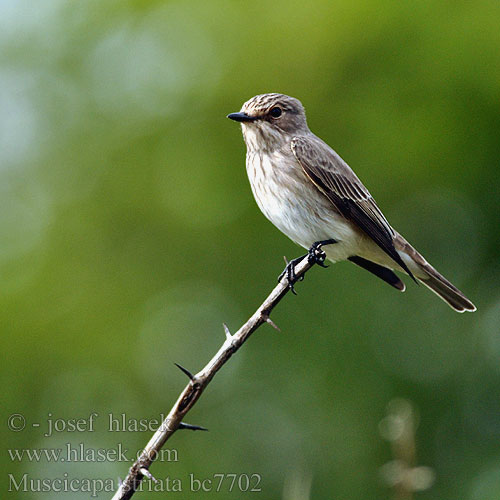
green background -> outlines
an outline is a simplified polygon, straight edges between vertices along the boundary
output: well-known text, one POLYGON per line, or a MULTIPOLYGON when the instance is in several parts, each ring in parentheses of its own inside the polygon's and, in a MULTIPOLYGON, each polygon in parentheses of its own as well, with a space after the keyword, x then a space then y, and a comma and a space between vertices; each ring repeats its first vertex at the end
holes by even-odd
MULTIPOLYGON (((417 410, 416 464, 431 467, 436 477, 433 487, 414 496, 424 499, 494 500, 500 498, 500 320, 498 203, 500 142, 500 4, 497 0, 468 2, 314 1, 43 1, 12 0, 0 2, 0 326, 3 340, 2 387, 2 484, 9 488, 8 474, 38 478, 115 478, 125 475, 130 464, 115 461, 63 463, 11 459, 6 449, 56 448, 83 443, 89 449, 122 447, 135 451, 146 443, 152 432, 108 432, 108 415, 153 419, 168 411, 187 381, 172 362, 198 371, 224 342, 223 321, 234 331, 251 315, 274 285, 284 260, 303 253, 263 217, 252 198, 244 166, 245 149, 238 125, 224 118, 256 93, 280 92, 296 96, 305 104, 311 129, 335 148, 362 178, 393 225, 478 305, 477 313, 458 315, 426 289, 406 279, 408 290, 403 295, 348 262, 312 270, 272 315, 281 332, 264 325, 216 377, 186 420, 210 428, 210 433, 177 432, 167 446, 178 452, 178 461, 157 463, 151 469, 155 476, 182 479, 183 492, 166 495, 142 492, 137 498, 387 499, 400 497, 380 479, 380 467, 396 457, 378 429, 393 398, 408 398, 417 410), (201 480, 225 473, 260 474, 262 493, 227 492, 190 493, 189 474, 201 480), (87 418, 93 412, 99 413, 94 432, 62 432, 44 438, 48 418, 87 418), (26 417, 26 428, 20 432, 8 431, 7 417, 16 412, 26 417)), ((10 493, 1 498, 88 498, 88 494, 10 493)))

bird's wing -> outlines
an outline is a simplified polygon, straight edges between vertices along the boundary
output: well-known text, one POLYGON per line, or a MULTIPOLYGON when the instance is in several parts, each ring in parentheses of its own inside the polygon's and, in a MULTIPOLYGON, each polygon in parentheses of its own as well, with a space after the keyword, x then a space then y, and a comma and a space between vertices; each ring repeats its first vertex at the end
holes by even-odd
POLYGON ((316 186, 332 203, 341 214, 360 228, 386 253, 414 279, 414 277, 396 250, 394 244, 395 232, 381 212, 372 196, 349 166, 326 144, 315 136, 297 137, 292 139, 291 147, 294 154, 306 174, 316 186))

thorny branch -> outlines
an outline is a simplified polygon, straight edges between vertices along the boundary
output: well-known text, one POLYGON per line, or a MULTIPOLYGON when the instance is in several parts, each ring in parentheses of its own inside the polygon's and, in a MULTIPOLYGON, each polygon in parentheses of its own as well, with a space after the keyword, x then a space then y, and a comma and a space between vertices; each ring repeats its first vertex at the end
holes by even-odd
MULTIPOLYGON (((112 500, 126 500, 131 498, 139 486, 144 477, 154 481, 154 477, 149 473, 149 468, 166 441, 179 429, 207 430, 201 427, 183 423, 184 417, 194 405, 217 372, 245 342, 256 329, 266 322, 275 328, 279 330, 269 316, 273 309, 290 290, 288 279, 282 279, 257 310, 233 336, 225 324, 224 327, 226 340, 215 355, 200 372, 193 374, 181 366, 177 365, 189 378, 189 382, 164 420, 129 471, 128 475, 120 485, 112 500)), ((304 275, 317 261, 305 258, 296 264, 294 270, 295 280, 300 280, 304 275)))

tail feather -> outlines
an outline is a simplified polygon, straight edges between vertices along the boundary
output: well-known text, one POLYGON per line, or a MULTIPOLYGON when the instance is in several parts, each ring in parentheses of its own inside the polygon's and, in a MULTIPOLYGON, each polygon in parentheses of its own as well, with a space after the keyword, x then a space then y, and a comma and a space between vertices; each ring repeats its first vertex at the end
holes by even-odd
POLYGON ((402 252, 412 260, 412 270, 418 280, 432 291, 456 311, 462 313, 466 311, 476 311, 475 305, 456 287, 450 282, 425 260, 422 255, 407 242, 401 235, 397 234, 395 242, 397 250, 402 252))
POLYGON ((458 312, 462 313, 466 311, 476 311, 475 305, 458 289, 431 266, 429 264, 423 269, 428 276, 427 278, 418 278, 421 282, 458 312))

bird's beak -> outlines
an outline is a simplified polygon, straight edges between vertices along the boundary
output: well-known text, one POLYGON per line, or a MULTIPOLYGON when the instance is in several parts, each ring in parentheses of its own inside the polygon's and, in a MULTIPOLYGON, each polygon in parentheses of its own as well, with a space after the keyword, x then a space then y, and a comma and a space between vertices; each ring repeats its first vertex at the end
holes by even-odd
POLYGON ((248 122, 256 120, 258 118, 247 115, 245 112, 235 112, 237 113, 232 113, 228 115, 227 114, 227 118, 234 120, 238 122, 248 122))

